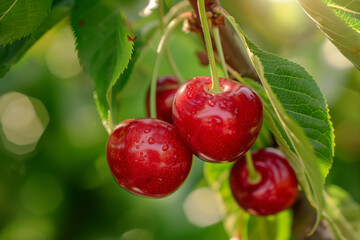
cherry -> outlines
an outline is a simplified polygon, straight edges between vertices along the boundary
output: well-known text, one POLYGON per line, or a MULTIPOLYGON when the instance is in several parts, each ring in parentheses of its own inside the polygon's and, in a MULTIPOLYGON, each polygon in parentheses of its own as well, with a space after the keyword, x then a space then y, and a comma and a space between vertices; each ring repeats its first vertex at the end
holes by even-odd
POLYGON ((282 152, 272 148, 268 148, 255 151, 252 154, 253 163, 256 170, 260 175, 260 180, 256 183, 249 182, 248 175, 248 171, 245 157, 242 158, 233 165, 230 175, 230 185, 232 193, 236 201, 243 209, 252 214, 264 216, 268 215, 275 214, 291 206, 296 199, 298 191, 297 188, 297 179, 294 172, 282 152))
POLYGON ((137 195, 157 198, 166 196, 174 192, 186 179, 190 171, 192 163, 192 154, 186 147, 177 133, 174 126, 158 119, 144 118, 142 119, 132 119, 126 120, 117 125, 115 129, 110 136, 107 143, 107 159, 111 171, 118 184, 126 190, 137 195))
POLYGON ((263 113, 263 109, 261 101, 255 92, 246 86, 227 79, 220 78, 220 85, 223 91, 220 93, 213 93, 210 91, 211 81, 211 77, 195 77, 184 84, 179 88, 175 96, 173 108, 173 118, 174 124, 181 136, 196 156, 203 160, 210 162, 229 162, 237 160, 247 152, 255 142, 262 125, 263 113))
MULTIPOLYGON (((164 121, 172 124, 173 123, 172 116, 172 107, 175 94, 179 86, 178 80, 173 76, 162 76, 164 77, 160 77, 157 79, 156 100, 156 106, 157 118, 164 121)), ((150 117, 150 88, 147 93, 146 100, 146 106, 147 116, 150 117)))

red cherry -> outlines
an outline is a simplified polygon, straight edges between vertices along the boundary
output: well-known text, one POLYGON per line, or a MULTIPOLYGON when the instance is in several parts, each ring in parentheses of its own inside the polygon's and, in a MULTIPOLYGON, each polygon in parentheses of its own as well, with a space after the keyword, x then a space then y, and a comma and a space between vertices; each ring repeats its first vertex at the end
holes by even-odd
MULTIPOLYGON (((156 106, 157 118, 164 121, 172 124, 173 123, 172 116, 172 107, 175 94, 179 86, 179 84, 177 80, 174 76, 162 76, 164 77, 159 77, 157 80, 156 99, 156 106)), ((150 117, 150 88, 147 93, 146 100, 146 106, 147 116, 150 117)))
POLYGON ((157 198, 166 196, 174 192, 186 179, 190 171, 192 163, 192 154, 183 143, 173 126, 161 120, 148 118, 141 119, 132 119, 124 121, 117 125, 110 137, 107 143, 107 158, 110 169, 114 177, 121 187, 130 192, 138 195, 157 198))
POLYGON ((297 186, 297 179, 294 172, 282 152, 272 148, 267 148, 252 152, 253 163, 255 168, 261 176, 261 180, 257 183, 253 184, 248 181, 248 173, 245 156, 233 165, 230 175, 230 185, 234 198, 243 209, 252 214, 265 216, 268 215, 275 214, 291 206, 296 199, 298 191, 297 186))
POLYGON ((229 162, 237 160, 247 152, 255 142, 262 125, 263 113, 263 109, 261 101, 255 92, 247 87, 227 79, 220 78, 220 85, 224 92, 218 93, 210 93, 211 81, 211 77, 195 77, 184 84, 180 87, 175 96, 173 108, 173 118, 174 124, 181 136, 196 156, 203 160, 211 162, 229 162))

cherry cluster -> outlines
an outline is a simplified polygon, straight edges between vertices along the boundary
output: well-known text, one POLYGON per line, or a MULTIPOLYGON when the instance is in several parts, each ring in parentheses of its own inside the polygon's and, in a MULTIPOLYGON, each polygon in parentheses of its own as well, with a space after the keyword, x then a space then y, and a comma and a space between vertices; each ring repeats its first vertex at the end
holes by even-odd
MULTIPOLYGON (((234 197, 240 206, 251 214, 262 215, 274 214, 291 206, 297 197, 297 180, 293 171, 282 153, 275 149, 270 148, 258 150, 252 153, 252 162, 259 179, 254 180, 249 179, 249 172, 245 155, 256 141, 261 129, 263 118, 263 107, 260 99, 256 93, 248 87, 228 79, 218 78, 222 92, 215 93, 211 91, 211 77, 196 77, 179 86, 177 79, 171 76, 160 77, 157 82, 156 99, 157 119, 152 118, 132 119, 119 123, 109 138, 107 145, 107 159, 112 173, 119 185, 128 191, 137 195, 156 198, 166 196, 174 192, 186 180, 191 168, 193 154, 205 161, 215 163, 225 163, 237 161, 233 166, 230 175, 230 186, 234 197)), ((149 92, 146 102, 148 115, 149 113, 149 92)))

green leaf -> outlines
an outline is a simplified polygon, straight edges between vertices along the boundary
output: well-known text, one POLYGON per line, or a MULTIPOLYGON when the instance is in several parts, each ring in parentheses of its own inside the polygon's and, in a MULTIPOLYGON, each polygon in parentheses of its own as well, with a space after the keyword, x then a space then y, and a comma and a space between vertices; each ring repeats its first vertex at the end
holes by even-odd
POLYGON ((132 74, 137 61, 139 59, 141 52, 142 47, 143 49, 142 42, 141 44, 137 44, 134 46, 134 50, 132 54, 131 59, 127 67, 121 75, 113 87, 111 91, 112 91, 112 111, 116 113, 115 115, 114 113, 113 119, 115 122, 117 124, 121 118, 121 116, 119 116, 120 106, 120 98, 121 92, 126 85, 127 82, 129 81, 132 74))
POLYGON ((358 240, 360 236, 360 208, 359 204, 355 202, 349 194, 344 190, 339 187, 334 185, 326 186, 325 201, 326 199, 326 208, 323 213, 325 218, 329 221, 334 231, 340 239, 353 240, 358 240))
POLYGON ((318 27, 329 39, 342 53, 346 57, 353 63, 356 68, 360 69, 360 2, 357 0, 298 0, 299 3, 312 20, 315 22, 318 27))
POLYGON ((46 17, 49 11, 51 6, 52 0, 8 0, 4 1, 0 1, 0 45, 5 45, 28 35, 34 31, 46 17))
POLYGON ((94 97, 101 117, 109 132, 112 122, 109 107, 110 93, 111 89, 127 66, 132 54, 135 37, 133 33, 128 27, 124 18, 120 10, 120 5, 119 1, 113 0, 76 0, 71 15, 71 23, 75 34, 78 53, 81 60, 86 70, 95 82, 95 88, 94 97))
POLYGON ((19 61, 24 55, 33 45, 36 41, 40 39, 46 32, 63 19, 69 14, 72 3, 72 1, 64 0, 62 1, 57 1, 57 3, 54 2, 52 9, 46 18, 34 32, 30 36, 23 38, 5 46, 0 46, 0 78, 2 78, 9 70, 11 66, 19 61))
POLYGON ((335 13, 335 14, 352 28, 359 32, 360 34, 360 1, 356 0, 323 0, 335 13))

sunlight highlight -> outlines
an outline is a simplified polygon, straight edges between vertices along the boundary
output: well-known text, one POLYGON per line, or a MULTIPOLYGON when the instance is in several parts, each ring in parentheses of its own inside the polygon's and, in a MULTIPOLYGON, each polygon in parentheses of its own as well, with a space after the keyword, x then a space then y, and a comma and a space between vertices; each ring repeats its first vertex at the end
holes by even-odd
POLYGON ((30 152, 34 150, 49 121, 49 117, 45 107, 43 105, 39 100, 30 98, 23 94, 15 92, 11 92, 4 95, 0 99, 0 119, 3 141, 6 148, 10 151, 19 155, 22 155, 30 152))
POLYGON ((327 64, 328 64, 332 67, 338 69, 345 69, 350 68, 353 66, 351 62, 345 57, 342 54, 333 44, 330 40, 326 39, 322 45, 321 48, 321 53, 323 57, 327 64))
POLYGON ((204 227, 209 226, 218 222, 223 218, 224 212, 215 192, 210 187, 206 187, 194 190, 186 199, 183 205, 183 208, 185 212, 186 216, 190 222, 197 226, 204 227))

